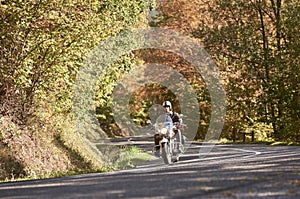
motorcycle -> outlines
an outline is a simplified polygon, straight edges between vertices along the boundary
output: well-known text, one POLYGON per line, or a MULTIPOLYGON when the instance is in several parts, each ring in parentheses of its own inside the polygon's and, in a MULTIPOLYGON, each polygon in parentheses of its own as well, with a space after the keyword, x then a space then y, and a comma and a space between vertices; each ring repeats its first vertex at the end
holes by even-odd
POLYGON ((157 136, 158 134, 160 139, 159 144, 160 149, 159 154, 162 158, 165 164, 170 164, 178 161, 179 159, 179 155, 183 153, 184 151, 184 146, 185 138, 182 134, 182 132, 184 125, 182 121, 182 115, 180 115, 180 121, 175 123, 173 123, 170 119, 166 119, 167 115, 162 115, 157 118, 155 125, 155 133, 157 136))

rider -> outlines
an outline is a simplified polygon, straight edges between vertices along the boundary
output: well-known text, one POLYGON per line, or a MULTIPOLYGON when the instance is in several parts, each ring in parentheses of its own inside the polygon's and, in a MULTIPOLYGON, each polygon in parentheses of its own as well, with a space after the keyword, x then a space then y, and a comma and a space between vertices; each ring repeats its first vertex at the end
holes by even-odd
MULTIPOLYGON (((164 101, 162 105, 164 107, 165 111, 165 121, 167 122, 171 122, 167 120, 172 120, 172 124, 181 122, 180 121, 180 118, 178 113, 172 111, 172 105, 170 101, 164 101)), ((158 156, 159 156, 159 151, 160 149, 159 142, 162 138, 158 135, 160 134, 156 134, 154 135, 155 149, 155 155, 158 156)), ((177 132, 175 129, 174 133, 176 134, 177 132)))

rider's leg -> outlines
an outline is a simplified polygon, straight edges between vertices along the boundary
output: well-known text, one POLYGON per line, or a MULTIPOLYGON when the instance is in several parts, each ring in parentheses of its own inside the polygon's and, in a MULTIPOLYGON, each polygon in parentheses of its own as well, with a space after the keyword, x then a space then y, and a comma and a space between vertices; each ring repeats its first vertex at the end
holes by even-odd
POLYGON ((154 145, 155 151, 154 152, 156 156, 159 156, 160 145, 159 144, 160 138, 159 134, 155 134, 154 137, 155 147, 154 145))
POLYGON ((185 140, 183 139, 185 139, 180 130, 176 130, 175 133, 177 145, 176 146, 178 151, 181 153, 183 152, 183 145, 185 144, 185 140))

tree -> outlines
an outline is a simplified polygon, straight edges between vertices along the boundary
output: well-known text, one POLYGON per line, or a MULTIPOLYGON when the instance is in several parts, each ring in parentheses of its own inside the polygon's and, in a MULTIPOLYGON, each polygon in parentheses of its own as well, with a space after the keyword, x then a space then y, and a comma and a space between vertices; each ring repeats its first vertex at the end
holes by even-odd
MULTIPOLYGON (((5 148, 12 157, 11 159, 23 166, 27 176, 31 172, 38 175, 49 172, 53 169, 69 169, 71 158, 75 151, 79 153, 75 158, 82 157, 86 160, 78 151, 80 147, 78 143, 65 146, 65 144, 75 140, 79 142, 76 138, 71 121, 72 117, 72 91, 77 72, 80 68, 85 57, 101 41, 126 29, 143 24, 144 14, 148 6, 147 1, 129 1, 109 0, 99 1, 95 0, 85 1, 72 0, 64 1, 59 0, 39 1, 31 0, 27 1, 11 0, 2 0, 0 4, 0 117, 0 149, 5 148), (57 159, 49 164, 47 157, 55 157, 50 154, 57 154, 57 159), (24 147, 30 150, 20 150, 24 147)), ((91 159, 83 168, 89 167, 95 159, 91 159)), ((0 162, 0 166, 5 165, 0 162)), ((12 170, 9 174, 14 174, 12 170)))
POLYGON ((30 108, 34 106, 36 99, 43 101, 50 101, 49 92, 53 95, 55 101, 64 107, 64 111, 69 111, 71 103, 65 106, 66 101, 70 100, 72 84, 74 80, 76 73, 87 53, 95 47, 99 42, 107 37, 115 34, 122 30, 130 27, 141 21, 144 10, 147 6, 146 2, 140 1, 136 2, 109 0, 100 2, 98 1, 90 1, 86 2, 78 1, 72 1, 62 2, 54 0, 52 1, 28 1, 24 2, 16 1, 1 1, 1 36, 0 40, 1 48, 1 53, 0 72, 1 82, 0 86, 1 96, 2 114, 13 114, 19 119, 23 120, 30 112, 30 108))
POLYGON ((227 86, 228 106, 229 122, 237 120, 240 121, 235 125, 240 125, 247 116, 253 118, 257 121, 271 123, 274 131, 273 138, 281 140, 295 140, 300 128, 294 125, 299 119, 299 96, 297 91, 299 66, 299 52, 294 44, 299 42, 299 31, 294 31, 300 27, 298 23, 299 17, 299 5, 298 1, 264 0, 246 1, 242 0, 231 2, 219 0, 209 2, 209 10, 205 9, 203 10, 209 17, 209 21, 203 21, 203 25, 199 26, 198 30, 194 32, 194 36, 201 38, 204 42, 206 48, 216 59, 219 65, 223 70, 227 86))

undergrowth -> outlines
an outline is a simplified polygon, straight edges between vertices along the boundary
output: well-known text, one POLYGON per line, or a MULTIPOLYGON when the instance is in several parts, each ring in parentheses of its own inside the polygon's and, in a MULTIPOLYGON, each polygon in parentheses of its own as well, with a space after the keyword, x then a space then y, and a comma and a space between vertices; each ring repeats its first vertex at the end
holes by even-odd
POLYGON ((72 127, 71 122, 67 120, 61 122, 53 130, 44 125, 44 128, 39 128, 38 123, 33 129, 24 128, 16 124, 8 117, 0 117, 0 182, 50 178, 51 178, 90 173, 98 173, 116 170, 131 168, 148 160, 152 157, 136 147, 126 147, 105 146, 99 149, 103 155, 101 158, 102 162, 98 161, 87 151, 80 135, 76 133, 72 127), (61 132, 60 128, 65 130, 61 132), (34 129, 40 129, 36 132, 34 129))
POLYGON ((151 158, 151 156, 145 152, 138 148, 134 146, 130 147, 126 147, 122 149, 119 157, 112 166, 116 169, 125 169, 132 168, 145 162, 150 160, 151 158))

